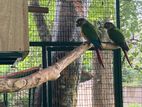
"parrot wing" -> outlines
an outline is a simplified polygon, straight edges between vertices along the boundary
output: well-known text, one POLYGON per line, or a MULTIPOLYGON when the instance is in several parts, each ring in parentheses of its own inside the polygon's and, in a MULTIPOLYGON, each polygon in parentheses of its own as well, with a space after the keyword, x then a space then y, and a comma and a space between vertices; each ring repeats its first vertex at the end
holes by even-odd
POLYGON ((89 23, 85 24, 84 24, 82 28, 82 31, 86 39, 90 42, 95 46, 95 49, 97 56, 99 62, 102 66, 104 69, 104 65, 100 54, 99 50, 101 47, 101 42, 96 31, 97 30, 95 30, 93 25, 89 23))
POLYGON ((124 35, 120 32, 121 31, 117 28, 109 30, 108 29, 108 34, 110 38, 115 44, 119 46, 124 50, 128 51, 129 49, 129 48, 125 40, 124 35))
POLYGON ((120 31, 120 30, 116 28, 114 29, 108 30, 108 34, 111 40, 117 45, 121 47, 127 60, 127 61, 131 67, 132 67, 132 66, 128 57, 127 52, 129 49, 128 45, 126 43, 124 36, 120 31))
POLYGON ((82 28, 82 31, 86 39, 90 42, 96 47, 94 48, 101 48, 101 42, 96 31, 97 30, 95 30, 93 25, 89 23, 85 24, 84 24, 82 28))

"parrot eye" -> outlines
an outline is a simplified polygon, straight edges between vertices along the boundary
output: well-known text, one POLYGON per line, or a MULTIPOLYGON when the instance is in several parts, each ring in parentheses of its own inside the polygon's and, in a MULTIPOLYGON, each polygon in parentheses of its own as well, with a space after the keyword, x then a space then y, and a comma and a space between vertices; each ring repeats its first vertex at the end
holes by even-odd
POLYGON ((112 26, 110 24, 106 24, 107 28, 110 28, 112 26))
POLYGON ((80 23, 82 21, 80 20, 77 22, 80 23))
POLYGON ((76 23, 77 23, 77 26, 82 26, 84 24, 85 20, 84 18, 79 18, 81 19, 78 19, 76 23))
POLYGON ((81 21, 76 22, 80 25, 81 25, 81 21))
POLYGON ((104 25, 104 26, 106 29, 110 29, 114 27, 113 26, 111 23, 107 23, 107 21, 104 25))

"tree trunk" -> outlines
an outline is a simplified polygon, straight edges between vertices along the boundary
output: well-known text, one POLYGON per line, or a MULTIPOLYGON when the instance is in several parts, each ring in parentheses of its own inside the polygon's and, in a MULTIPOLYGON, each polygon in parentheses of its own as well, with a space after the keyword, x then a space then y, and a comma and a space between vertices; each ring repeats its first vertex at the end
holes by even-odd
MULTIPOLYGON (((52 41, 72 41, 79 40, 79 35, 75 36, 75 30, 77 29, 75 26, 75 22, 78 15, 87 15, 88 8, 87 8, 84 14, 82 10, 79 9, 84 8, 81 6, 83 3, 83 7, 88 7, 88 5, 86 0, 76 0, 77 4, 72 0, 56 0, 56 12, 54 24, 54 27, 52 31, 52 41), (78 11, 79 13, 76 12, 78 11)), ((78 86, 81 70, 80 60, 79 58, 76 62, 72 63, 69 67, 64 70, 60 78, 56 81, 52 82, 52 106, 55 107, 76 107, 77 101, 77 84, 78 86)), ((106 57, 103 61, 108 64, 104 71, 96 61, 95 63, 95 68, 96 74, 94 78, 93 91, 93 107, 113 107, 114 102, 113 95, 113 84, 112 67, 111 62, 112 64, 112 54, 113 53, 107 51, 103 52, 103 57, 106 57)), ((34 14, 35 19, 38 20, 37 18, 40 18, 41 22, 36 22, 41 40, 44 41, 49 40, 49 37, 47 40, 47 35, 49 35, 49 32, 46 24, 42 15, 41 13, 39 17, 39 14, 34 14), (44 31, 40 30, 44 28, 44 31)), ((52 54, 52 63, 53 63, 64 56, 67 52, 63 51, 65 52, 54 52, 54 54, 52 54)), ((39 4, 35 3, 35 6, 39 4)), ((35 2, 39 1, 35 0, 35 2)), ((97 61, 97 59, 94 60, 97 61)))
MULTIPOLYGON (((44 14, 42 13, 33 13, 34 19, 36 24, 37 30, 39 34, 39 36, 42 42, 43 41, 49 41, 50 39, 50 33, 48 27, 46 23, 46 20, 44 18, 44 14)), ((39 7, 40 7, 39 2, 39 0, 32 0, 30 5, 32 6, 39 7)))
MULTIPOLYGON (((77 88, 79 81, 80 69, 81 65, 79 64, 80 60, 79 58, 78 60, 73 63, 63 71, 60 78, 56 81, 52 82, 52 90, 53 94, 52 99, 53 107, 76 107, 77 101, 77 88)), ((52 40, 55 41, 72 41, 76 40, 78 41, 80 37, 76 37, 74 36, 74 32, 76 28, 75 26, 75 22, 77 17, 77 12, 76 14, 75 8, 73 4, 73 1, 67 0, 56 0, 56 14, 55 18, 56 18, 54 23, 55 27, 54 26, 52 40)), ((52 58, 54 60, 52 63, 64 56, 67 52, 65 52, 66 50, 63 52, 55 52, 52 58)))
MULTIPOLYGON (((112 62, 112 58, 113 56, 111 51, 103 51, 105 52, 101 52, 103 53, 102 56, 104 60, 103 60, 105 67, 105 69, 102 68, 98 62, 99 61, 95 62, 94 66, 95 64, 95 71, 96 73, 93 80, 94 80, 93 87, 93 107, 114 107, 114 94, 113 79, 113 75, 112 62)), ((94 60, 96 61, 97 59, 95 58, 94 60)))
MULTIPOLYGON (((40 13, 33 13, 34 20, 36 24, 37 30, 39 34, 39 36, 42 42, 43 41, 49 41, 50 39, 50 35, 48 27, 46 23, 46 20, 44 18, 44 14, 40 13)), ((36 88, 35 89, 35 93, 32 94, 34 94, 34 98, 33 100, 32 98, 33 102, 34 107, 38 107, 41 106, 42 100, 42 92, 43 88, 42 85, 36 88)), ((31 0, 30 4, 31 6, 40 7, 39 0, 31 0)))
MULTIPOLYGON (((91 107, 114 107, 114 95, 113 78, 113 68, 112 64, 113 55, 112 51, 105 51, 107 50, 100 52, 103 54, 101 54, 105 68, 102 68, 97 59, 97 57, 94 58, 94 63, 95 75, 93 79, 93 99, 92 97, 93 102, 93 106, 91 107)), ((101 31, 100 37, 102 41, 106 42, 110 42, 110 41, 107 34, 105 30, 101 29, 100 31, 101 31)), ((95 55, 96 57, 96 54, 95 55)))

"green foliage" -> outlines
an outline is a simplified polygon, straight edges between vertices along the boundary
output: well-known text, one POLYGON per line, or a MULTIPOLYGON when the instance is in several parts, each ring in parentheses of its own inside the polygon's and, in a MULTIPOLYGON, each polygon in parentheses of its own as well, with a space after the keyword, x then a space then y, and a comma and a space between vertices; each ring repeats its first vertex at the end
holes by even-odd
POLYGON ((92 21, 96 20, 109 19, 114 20, 115 11, 115 7, 114 3, 115 5, 115 0, 109 0, 109 2, 104 0, 92 0, 92 1, 89 8, 88 13, 88 18, 92 21))
POLYGON ((30 13, 29 12, 28 19, 29 17, 28 21, 29 29, 28 27, 29 31, 29 41, 40 41, 40 39, 38 35, 40 34, 38 33, 36 23, 35 23, 33 15, 30 13))
MULTIPOLYGON (((30 49, 28 57, 25 58, 27 59, 23 59, 25 60, 19 63, 18 64, 18 69, 21 70, 35 66, 37 66, 41 64, 42 62, 42 49, 39 47, 30 47, 30 49)), ((48 7, 49 9, 49 13, 47 14, 43 14, 43 16, 46 21, 47 27, 50 29, 52 29, 53 25, 54 15, 53 15, 55 12, 55 2, 53 2, 55 0, 39 0, 39 3, 41 7, 48 7), (52 6, 51 4, 52 3, 52 6)), ((36 24, 35 19, 33 15, 34 14, 29 13, 28 17, 29 19, 28 23, 29 25, 29 38, 30 42, 37 41, 41 41, 40 39, 38 30, 36 24)))
POLYGON ((1 65, 0 68, 0 74, 2 74, 8 70, 9 68, 9 66, 7 65, 1 65))
MULTIPOLYGON (((39 14, 42 15, 44 17, 46 25, 47 25, 48 30, 51 31, 52 30, 55 17, 55 9, 56 11, 55 4, 55 0, 39 0, 39 5, 42 7, 48 7, 49 11, 49 13, 47 14, 39 14)), ((29 39, 31 42, 34 41, 41 41, 39 35, 39 34, 36 23, 35 18, 34 19, 33 13, 29 13, 28 17, 29 21, 28 20, 29 24, 28 22, 29 26, 29 39)), ((51 32, 48 33, 50 34, 51 32)), ((39 19, 38 21, 40 21, 39 19)))
MULTIPOLYGON (((90 4, 88 5, 90 5, 88 9, 87 18, 89 21, 95 24, 99 21, 110 19, 110 20, 114 20, 115 16, 115 1, 113 0, 109 0, 109 2, 104 0, 90 0, 90 4)), ((93 70, 93 63, 94 65, 93 60, 94 56, 93 52, 89 51, 88 51, 84 54, 83 58, 84 56, 83 61, 83 70, 88 72, 92 70, 93 70)), ((98 25, 94 26, 97 27, 97 26, 98 25)))
POLYGON ((128 41, 130 48, 129 52, 128 52, 130 60, 131 60, 133 67, 133 68, 130 67, 127 62, 124 64, 123 65, 123 78, 125 86, 127 83, 128 85, 133 84, 141 85, 142 83, 142 64, 142 42, 141 44, 142 38, 142 30, 141 32, 142 26, 142 18, 141 14, 142 10, 142 3, 141 1, 133 0, 121 0, 120 10, 121 12, 121 29, 122 31, 125 35, 127 41, 128 41), (129 40, 134 36, 135 39, 137 39, 137 41, 135 40, 129 40))
POLYGON ((18 92, 8 93, 8 106, 9 106, 12 107, 10 106, 17 107, 28 107, 28 103, 29 103, 28 99, 29 95, 27 89, 26 91, 18 92))
POLYGON ((131 104, 130 103, 128 107, 142 107, 142 104, 134 103, 131 104))
POLYGON ((134 69, 124 67, 123 70, 123 82, 124 84, 122 85, 127 86, 142 86, 142 75, 141 77, 142 73, 142 72, 137 72, 137 70, 132 70, 134 69))
POLYGON ((136 27, 140 24, 139 23, 138 13, 139 15, 138 10, 138 4, 140 5, 141 3, 142 5, 142 3, 132 0, 126 1, 128 0, 121 0, 121 4, 120 8, 121 12, 121 27, 122 29, 125 33, 128 38, 131 32, 132 33, 139 32, 141 29, 138 27, 136 27))
POLYGON ((83 67, 83 71, 88 72, 90 72, 93 68, 93 64, 92 66, 93 61, 92 63, 93 56, 93 52, 91 51, 86 51, 84 55, 83 56, 83 62, 82 63, 83 67))
POLYGON ((24 59, 25 60, 19 63, 18 64, 18 69, 21 70, 28 68, 30 68, 34 66, 39 66, 42 62, 42 51, 41 47, 31 47, 30 50, 29 55, 24 59))

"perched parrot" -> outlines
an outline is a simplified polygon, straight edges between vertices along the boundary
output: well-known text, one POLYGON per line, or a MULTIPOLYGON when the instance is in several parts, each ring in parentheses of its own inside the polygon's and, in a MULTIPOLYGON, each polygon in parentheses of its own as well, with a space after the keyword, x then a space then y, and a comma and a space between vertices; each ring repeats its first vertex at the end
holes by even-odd
POLYGON ((83 36, 87 41, 92 43, 95 47, 95 52, 96 50, 98 60, 99 62, 102 66, 104 69, 104 65, 99 51, 100 51, 101 46, 101 42, 95 29, 94 28, 94 27, 90 22, 83 18, 79 18, 76 22, 76 26, 79 27, 81 27, 81 31, 83 35, 83 36))
POLYGON ((129 49, 129 48, 125 40, 124 36, 117 27, 116 28, 114 24, 110 22, 106 22, 104 25, 104 29, 105 27, 107 29, 107 33, 108 33, 110 39, 117 45, 121 47, 128 62, 131 67, 132 67, 132 66, 128 57, 127 53, 129 49))

